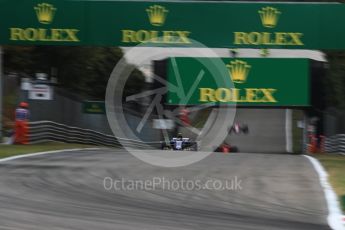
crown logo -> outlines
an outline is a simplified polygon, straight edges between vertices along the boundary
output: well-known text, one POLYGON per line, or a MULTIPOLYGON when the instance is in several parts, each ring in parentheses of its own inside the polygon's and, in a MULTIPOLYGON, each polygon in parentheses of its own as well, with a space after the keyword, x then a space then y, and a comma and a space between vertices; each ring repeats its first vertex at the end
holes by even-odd
POLYGON ((251 66, 249 65, 244 61, 238 60, 233 60, 235 61, 231 61, 229 65, 228 63, 226 66, 228 68, 231 79, 234 83, 244 83, 246 80, 250 70, 251 66))
POLYGON ((258 11, 260 15, 261 20, 264 27, 270 28, 274 28, 277 24, 279 16, 281 13, 278 9, 271 7, 263 7, 262 9, 258 11))
POLYGON ((43 24, 50 24, 53 20, 55 13, 56 9, 52 4, 44 3, 40 3, 42 4, 38 4, 34 9, 36 12, 37 17, 39 22, 43 24))
POLYGON ((155 26, 161 26, 164 24, 168 11, 165 7, 158 5, 154 5, 152 6, 151 6, 147 9, 146 10, 148 14, 149 19, 151 24, 155 26))

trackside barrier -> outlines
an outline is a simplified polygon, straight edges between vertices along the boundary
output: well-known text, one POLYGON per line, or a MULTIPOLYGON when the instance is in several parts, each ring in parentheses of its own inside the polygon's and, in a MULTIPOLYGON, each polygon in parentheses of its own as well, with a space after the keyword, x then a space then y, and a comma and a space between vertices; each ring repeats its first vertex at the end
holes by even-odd
POLYGON ((324 146, 325 152, 330 153, 340 153, 345 154, 345 134, 338 134, 333 136, 327 137, 325 137, 324 146))
POLYGON ((40 143, 48 141, 57 141, 69 143, 74 143, 96 145, 100 146, 119 147, 123 145, 134 148, 146 149, 151 148, 160 148, 160 142, 144 142, 136 140, 118 138, 112 135, 108 135, 103 133, 88 129, 84 129, 77 127, 69 126, 62 124, 50 121, 36 121, 34 122, 29 122, 29 143, 32 144, 40 143))

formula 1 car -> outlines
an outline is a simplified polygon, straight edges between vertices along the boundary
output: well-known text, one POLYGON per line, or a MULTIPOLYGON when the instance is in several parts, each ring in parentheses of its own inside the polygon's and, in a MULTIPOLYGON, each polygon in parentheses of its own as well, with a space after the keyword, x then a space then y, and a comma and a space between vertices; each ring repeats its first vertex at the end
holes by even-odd
POLYGON ((162 142, 162 149, 165 150, 178 150, 193 151, 197 151, 197 142, 191 141, 190 138, 182 138, 182 136, 178 136, 171 139, 169 143, 162 142))
POLYGON ((222 144, 213 151, 216 152, 221 152, 226 153, 233 152, 237 152, 239 151, 237 147, 235 146, 224 143, 222 144))
POLYGON ((241 134, 239 133, 247 134, 249 133, 249 129, 247 124, 234 123, 230 129, 229 130, 229 134, 241 134))

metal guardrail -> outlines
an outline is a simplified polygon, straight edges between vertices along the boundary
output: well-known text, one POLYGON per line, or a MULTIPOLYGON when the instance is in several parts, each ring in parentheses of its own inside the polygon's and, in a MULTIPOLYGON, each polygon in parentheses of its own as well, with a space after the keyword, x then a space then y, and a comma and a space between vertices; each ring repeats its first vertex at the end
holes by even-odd
POLYGON ((325 152, 334 153, 341 153, 345 154, 345 134, 338 134, 333 136, 325 138, 325 152))
POLYGON ((157 148, 161 142, 144 142, 136 140, 118 138, 112 135, 109 135, 99 132, 93 130, 70 126, 50 121, 36 121, 34 122, 29 122, 29 134, 28 136, 30 144, 34 144, 49 141, 57 141, 69 143, 74 143, 95 145, 102 146, 116 147, 120 147, 124 145, 128 147, 144 149, 153 148, 157 148))

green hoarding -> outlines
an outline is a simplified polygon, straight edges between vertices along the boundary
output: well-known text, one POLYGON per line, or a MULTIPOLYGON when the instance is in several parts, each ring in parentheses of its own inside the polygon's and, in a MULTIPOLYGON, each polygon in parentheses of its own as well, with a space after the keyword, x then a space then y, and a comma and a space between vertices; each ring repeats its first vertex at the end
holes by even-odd
POLYGON ((82 109, 83 113, 90 114, 105 114, 105 102, 103 101, 84 101, 82 105, 82 109))
POLYGON ((137 1, 78 1, 50 0, 46 1, 18 0, 0 0, 0 43, 18 45, 87 45, 122 46, 134 46, 141 43, 145 43, 150 46, 194 46, 193 39, 209 47, 223 47, 238 48, 245 47, 264 48, 333 49, 345 49, 345 24, 341 23, 345 20, 345 5, 330 3, 314 4, 302 3, 265 3, 205 2, 177 2, 137 1))
POLYGON ((173 105, 198 105, 207 103, 224 104, 236 104, 240 106, 309 106, 309 60, 305 59, 258 58, 243 58, 239 59, 227 58, 220 59, 223 63, 223 68, 213 68, 214 58, 170 58, 168 61, 168 71, 167 78, 169 83, 168 88, 167 103, 173 105))

